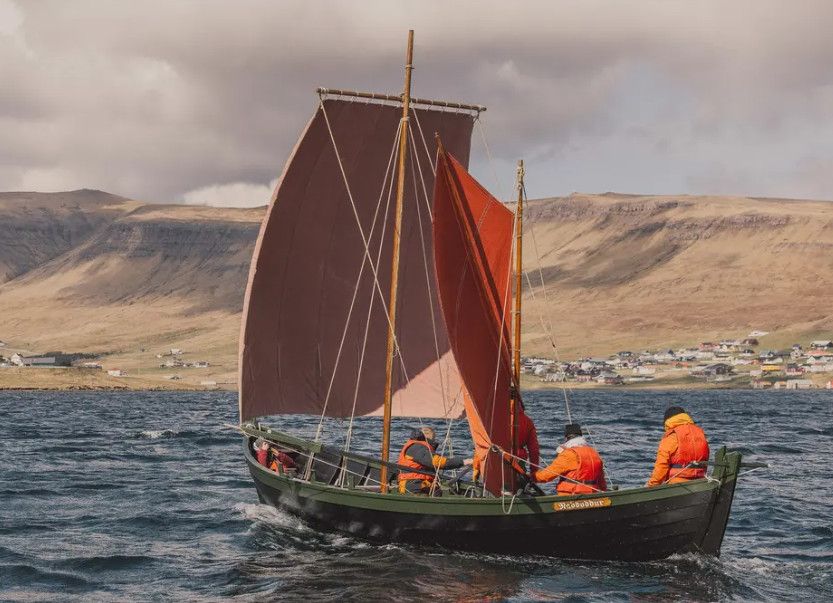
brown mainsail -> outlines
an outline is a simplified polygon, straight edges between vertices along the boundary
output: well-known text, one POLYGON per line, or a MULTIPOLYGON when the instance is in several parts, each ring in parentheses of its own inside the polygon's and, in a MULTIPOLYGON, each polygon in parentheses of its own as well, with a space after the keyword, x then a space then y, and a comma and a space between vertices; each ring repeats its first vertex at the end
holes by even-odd
MULTIPOLYGON (((393 214, 385 208, 392 145, 399 127, 402 108, 386 104, 325 98, 295 147, 274 194, 256 244, 245 300, 239 359, 240 420, 272 414, 301 413, 342 417, 379 414, 383 399, 387 316, 378 291, 389 291, 393 214), (366 261, 365 239, 375 270, 366 261), (362 345, 369 316, 368 341, 362 345)), ((474 117, 471 113, 418 108, 411 110, 411 121, 421 128, 414 133, 413 170, 409 165, 405 193, 396 337, 401 353, 395 365, 393 411, 398 416, 437 417, 459 416, 462 411, 459 377, 451 354, 433 282, 431 214, 422 189, 433 190, 434 131, 440 133, 446 146, 467 165, 474 117), (431 331, 437 327, 436 345, 431 331)))

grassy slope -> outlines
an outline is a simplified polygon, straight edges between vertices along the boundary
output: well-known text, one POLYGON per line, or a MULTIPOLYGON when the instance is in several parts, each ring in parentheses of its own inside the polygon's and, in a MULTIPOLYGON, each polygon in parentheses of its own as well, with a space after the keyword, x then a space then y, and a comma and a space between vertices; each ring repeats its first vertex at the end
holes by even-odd
MULTIPOLYGON (((539 250, 548 293, 526 291, 524 352, 553 355, 540 321, 551 321, 562 356, 605 355, 620 349, 689 345, 701 340, 744 336, 753 328, 774 332, 762 340, 762 347, 784 347, 796 341, 833 336, 833 311, 828 301, 833 284, 833 204, 826 202, 707 197, 646 197, 615 195, 576 195, 530 202, 525 251, 527 268, 536 268, 535 247, 539 250)), ((248 265, 263 210, 145 205, 92 190, 48 195, 0 194, 0 237, 23 239, 30 253, 10 253, 8 245, 0 249, 0 338, 14 349, 37 352, 55 349, 104 353, 104 368, 122 368, 132 374, 117 383, 135 386, 193 387, 208 379, 234 386, 240 311, 248 265), (209 360, 210 369, 159 369, 155 354, 173 347, 187 350, 183 360, 209 360), (182 375, 181 382, 165 381, 164 375, 182 375)), ((16 374, 0 369, 0 387, 17 386, 34 373, 16 374)), ((59 373, 50 373, 43 383, 57 384, 59 373)))

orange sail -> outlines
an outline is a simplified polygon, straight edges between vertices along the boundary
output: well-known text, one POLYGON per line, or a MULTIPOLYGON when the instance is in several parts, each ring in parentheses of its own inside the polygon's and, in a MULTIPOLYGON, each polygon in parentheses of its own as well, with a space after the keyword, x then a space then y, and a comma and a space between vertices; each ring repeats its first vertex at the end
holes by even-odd
POLYGON ((474 179, 459 162, 441 147, 438 152, 434 197, 434 256, 439 296, 451 348, 467 392, 466 411, 478 454, 484 455, 481 472, 486 489, 497 495, 504 490, 514 490, 516 475, 509 464, 504 463, 500 453, 487 450, 492 446, 514 453, 512 448, 510 394, 512 375, 509 340, 510 308, 509 283, 514 215, 474 179))
MULTIPOLYGON (((387 317, 376 291, 389 292, 393 212, 378 208, 393 143, 401 115, 401 108, 382 104, 327 99, 313 116, 289 160, 271 202, 255 248, 245 300, 240 345, 240 421, 264 415, 305 413, 341 417, 377 414, 383 402, 387 317), (355 218, 360 221, 380 281, 377 286, 370 266, 363 267, 367 252, 355 218), (367 345, 362 344, 369 321, 367 345), (341 171, 350 185, 349 194, 341 171)), ((457 417, 462 413, 462 403, 454 404, 460 385, 440 314, 431 261, 431 217, 422 194, 422 181, 430 192, 433 182, 434 141, 417 137, 417 148, 411 155, 420 162, 407 176, 402 236, 397 333, 399 349, 394 380, 393 414, 398 416, 457 417), (431 330, 437 325, 437 341, 431 330)), ((471 114, 422 108, 411 111, 413 123, 418 120, 426 133, 440 132, 453 151, 467 162, 473 122, 471 114)))

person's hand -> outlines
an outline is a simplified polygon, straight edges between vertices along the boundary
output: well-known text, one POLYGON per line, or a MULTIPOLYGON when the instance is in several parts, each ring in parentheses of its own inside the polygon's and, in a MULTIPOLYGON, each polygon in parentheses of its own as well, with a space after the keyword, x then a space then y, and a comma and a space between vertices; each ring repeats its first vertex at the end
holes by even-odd
POLYGON ((473 464, 473 460, 472 458, 468 458, 463 461, 464 466, 469 466, 473 464))

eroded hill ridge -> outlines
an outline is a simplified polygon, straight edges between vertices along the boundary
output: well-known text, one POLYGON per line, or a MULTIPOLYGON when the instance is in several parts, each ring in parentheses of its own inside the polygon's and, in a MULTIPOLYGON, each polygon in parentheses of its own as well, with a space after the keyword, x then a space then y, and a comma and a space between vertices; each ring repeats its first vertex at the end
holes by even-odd
MULTIPOLYGON (((535 200, 528 204, 525 256, 534 290, 527 287, 524 343, 527 353, 552 353, 552 345, 541 324, 552 324, 562 357, 608 354, 620 350, 692 344, 700 340, 743 335, 758 327, 774 333, 766 344, 774 347, 833 330, 833 313, 829 301, 833 283, 833 202, 698 196, 641 196, 610 193, 535 200)), ((264 210, 146 204, 98 191, 83 190, 64 193, 0 193, 0 340, 26 350, 92 351, 107 354, 107 364, 154 368, 154 353, 177 346, 211 362, 210 378, 233 383, 239 320, 249 262, 264 210)))

